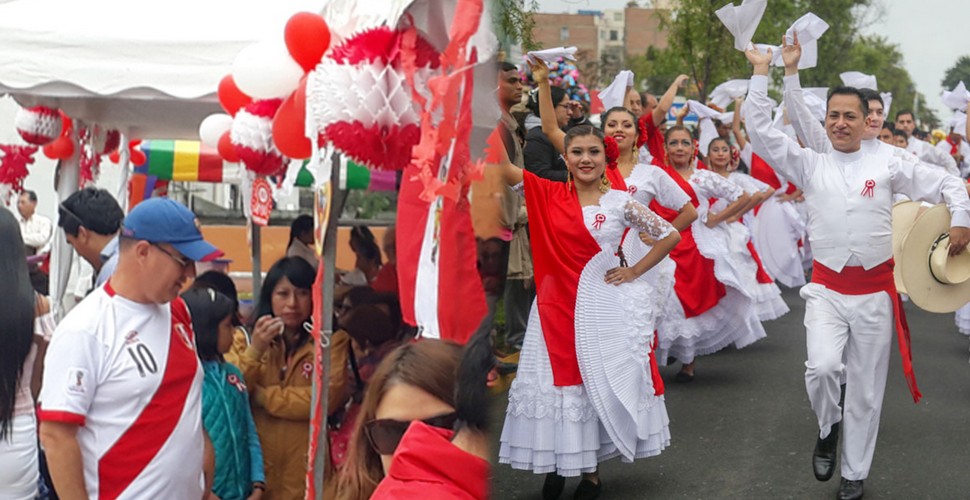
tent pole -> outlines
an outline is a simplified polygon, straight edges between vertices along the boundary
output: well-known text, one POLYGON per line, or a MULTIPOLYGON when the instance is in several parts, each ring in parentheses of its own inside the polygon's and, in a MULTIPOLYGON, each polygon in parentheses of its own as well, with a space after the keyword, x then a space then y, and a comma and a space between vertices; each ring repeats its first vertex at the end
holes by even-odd
MULTIPOLYGON (((70 277, 73 259, 73 248, 67 243, 65 234, 55 219, 52 243, 49 283, 53 285, 50 289, 52 299, 52 309, 55 320, 59 321, 65 315, 64 299, 70 277)), ((75 192, 78 191, 81 147, 76 145, 74 153, 70 158, 58 161, 57 172, 55 176, 55 189, 59 204, 75 192)), ((79 136, 78 131, 85 125, 78 119, 71 134, 71 139, 77 145, 79 136)))
POLYGON ((252 277, 253 297, 257 303, 262 284, 261 265, 261 229, 259 225, 250 221, 250 233, 252 264, 252 277))
POLYGON ((332 162, 330 212, 327 223, 321 263, 324 267, 321 295, 322 299, 322 313, 321 338, 326 340, 317 345, 318 354, 322 357, 323 374, 321 378, 321 388, 314 387, 313 394, 316 399, 319 390, 319 401, 312 401, 312 409, 322 413, 321 425, 317 430, 317 447, 314 462, 314 476, 316 500, 322 500, 324 496, 325 465, 329 454, 329 446, 326 421, 328 413, 328 395, 330 372, 330 340, 333 333, 333 314, 337 233, 340 215, 343 211, 347 192, 338 188, 340 184, 340 158, 336 153, 328 161, 332 162))

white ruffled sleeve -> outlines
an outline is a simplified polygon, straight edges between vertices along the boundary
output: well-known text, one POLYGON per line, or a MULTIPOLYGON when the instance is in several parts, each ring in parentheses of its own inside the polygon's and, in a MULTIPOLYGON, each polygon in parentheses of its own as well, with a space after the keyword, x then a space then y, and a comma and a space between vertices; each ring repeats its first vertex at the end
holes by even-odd
POLYGON ((651 167, 650 171, 654 186, 656 191, 655 196, 656 201, 661 205, 667 208, 678 211, 686 204, 690 202, 690 198, 676 182, 665 172, 659 168, 651 167))
POLYGON ((692 176, 690 181, 703 193, 703 198, 720 198, 732 203, 744 194, 744 190, 736 184, 717 174, 707 170, 696 170, 692 176))
POLYGON ((624 218, 627 226, 639 231, 647 234, 652 238, 656 240, 661 240, 671 234, 675 229, 669 222, 662 218, 652 211, 646 206, 638 202, 631 197, 626 202, 624 206, 624 218))

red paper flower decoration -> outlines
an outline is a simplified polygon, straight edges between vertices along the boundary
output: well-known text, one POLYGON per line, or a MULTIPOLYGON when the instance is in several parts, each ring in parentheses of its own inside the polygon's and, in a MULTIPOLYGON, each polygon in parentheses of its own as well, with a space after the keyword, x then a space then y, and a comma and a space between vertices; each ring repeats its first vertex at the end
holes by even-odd
POLYGON ((63 128, 60 111, 44 106, 36 106, 29 108, 22 108, 15 114, 15 127, 20 136, 27 142, 31 144, 41 146, 51 143, 60 136, 63 128))
POLYGON ((230 133, 230 138, 240 161, 244 164, 245 168, 259 175, 274 175, 281 172, 284 167, 284 157, 277 149, 272 139, 272 119, 282 103, 282 99, 270 99, 257 101, 247 105, 236 114, 230 133))
POLYGON ((426 98, 430 97, 427 80, 440 65, 440 55, 428 41, 418 36, 413 50, 402 50, 406 31, 380 27, 356 34, 335 47, 308 78, 308 96, 314 121, 324 141, 328 141, 354 161, 378 169, 401 170, 411 162, 412 149, 420 140, 420 105, 415 104, 404 66, 414 67, 415 87, 426 98))
POLYGON ((617 163, 619 156, 619 147, 617 141, 611 136, 604 137, 604 145, 608 168, 617 168, 617 163))
POLYGON ((0 150, 4 153, 0 161, 0 184, 5 184, 11 186, 12 190, 18 193, 22 192, 23 188, 23 180, 28 174, 27 165, 34 163, 34 155, 39 148, 32 146, 7 145, 0 145, 0 150))

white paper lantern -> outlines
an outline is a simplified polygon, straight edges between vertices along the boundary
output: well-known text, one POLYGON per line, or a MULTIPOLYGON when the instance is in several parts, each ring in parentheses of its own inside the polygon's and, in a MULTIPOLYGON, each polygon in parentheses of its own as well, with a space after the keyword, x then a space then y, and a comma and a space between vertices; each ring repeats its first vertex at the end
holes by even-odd
POLYGON ((20 136, 27 142, 34 145, 42 146, 51 143, 59 137, 62 131, 62 120, 58 110, 44 106, 37 106, 29 108, 22 108, 15 114, 15 127, 20 136))

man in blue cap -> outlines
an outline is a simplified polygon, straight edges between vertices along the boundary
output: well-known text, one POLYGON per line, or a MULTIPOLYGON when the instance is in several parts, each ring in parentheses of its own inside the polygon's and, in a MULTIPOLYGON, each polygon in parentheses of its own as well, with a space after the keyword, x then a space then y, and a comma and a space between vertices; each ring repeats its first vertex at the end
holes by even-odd
POLYGON ((195 262, 213 260, 223 253, 203 239, 193 212, 175 201, 158 197, 141 203, 125 218, 120 233, 118 265, 106 284, 93 292, 65 317, 56 330, 47 352, 40 412, 41 434, 56 491, 82 498, 170 498, 201 499, 206 494, 214 460, 201 420, 202 369, 195 351, 194 334, 188 311, 178 294, 187 281, 195 276, 195 262))

